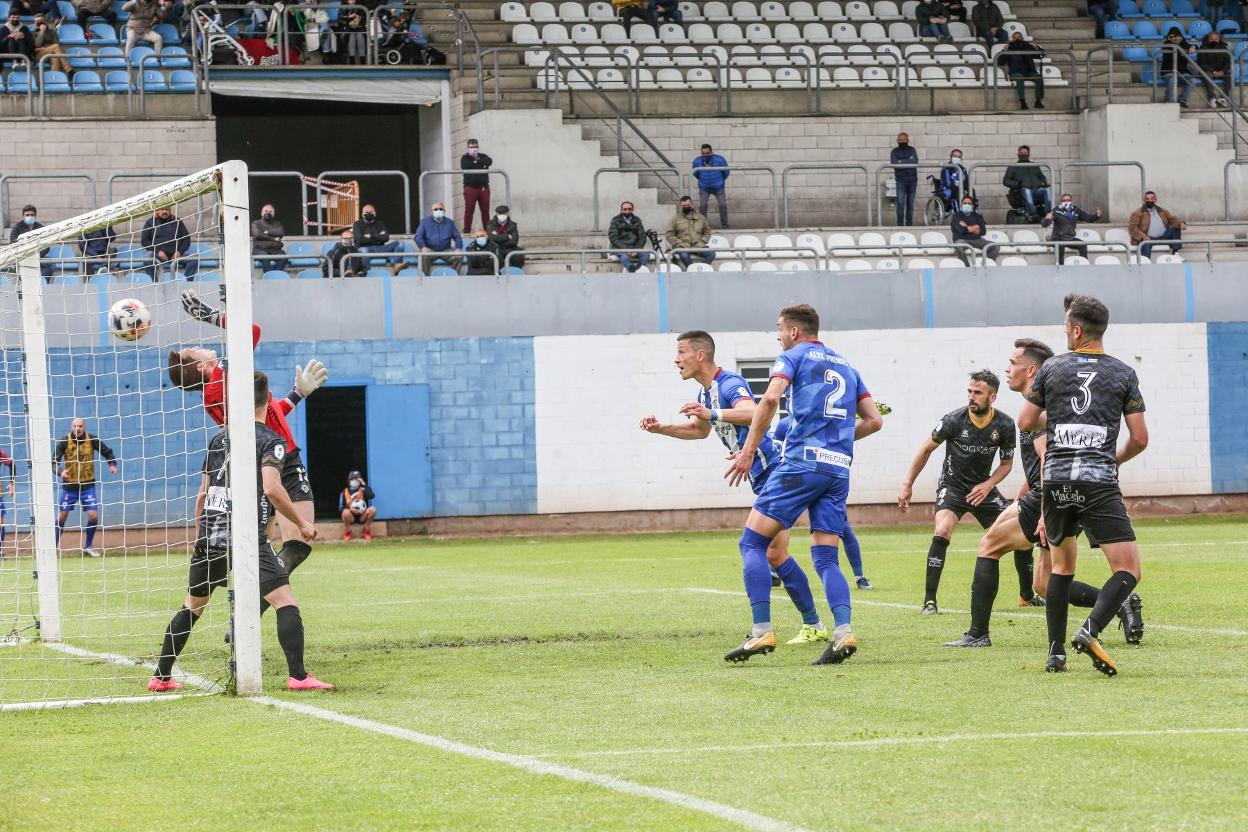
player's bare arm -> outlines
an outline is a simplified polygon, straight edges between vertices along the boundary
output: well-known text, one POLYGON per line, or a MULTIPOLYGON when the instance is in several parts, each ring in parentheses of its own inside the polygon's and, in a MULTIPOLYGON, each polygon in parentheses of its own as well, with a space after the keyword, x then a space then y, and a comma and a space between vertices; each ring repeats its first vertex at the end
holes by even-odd
POLYGON ((711 433, 711 426, 709 421, 693 418, 682 424, 664 424, 659 422, 655 416, 650 415, 642 418, 640 424, 641 429, 647 432, 684 440, 696 440, 706 438, 711 433))
POLYGON ((1043 409, 1029 400, 1025 400, 1016 418, 1016 423, 1019 430, 1034 432, 1039 430, 1044 426, 1043 417, 1043 409))
POLYGON ((317 537, 317 530, 311 522, 301 517, 287 493, 281 482, 279 469, 269 466, 261 466, 262 483, 265 495, 278 514, 297 525, 300 534, 306 542, 310 542, 317 537))
MULTIPOLYGON (((756 406, 752 399, 741 398, 731 409, 718 411, 717 420, 737 426, 749 426, 752 422, 753 416, 756 406)), ((684 415, 711 423, 713 414, 710 409, 701 403, 691 402, 682 406, 680 412, 684 415)))
POLYGON ((1149 436, 1143 412, 1124 415, 1124 419, 1128 430, 1128 440, 1116 455, 1116 462, 1119 467, 1141 453, 1147 448, 1149 441, 1149 436))
POLYGON ((1013 464, 1013 459, 1003 459, 992 473, 988 479, 973 487, 967 494, 967 500, 973 506, 978 506, 991 492, 1012 470, 1013 464))
POLYGON ((908 511, 912 496, 913 484, 926 465, 932 453, 939 447, 939 443, 928 437, 924 441, 913 460, 906 477, 901 486, 898 497, 898 505, 902 512, 908 511))
POLYGON ((780 402, 789 385, 789 379, 777 376, 772 378, 766 391, 755 407, 748 434, 742 448, 736 455, 731 466, 724 475, 731 486, 738 486, 748 475, 761 441, 779 408, 780 402))
POLYGON ((877 405, 872 397, 867 396, 857 402, 857 419, 855 427, 855 442, 879 431, 883 426, 883 417, 877 405))

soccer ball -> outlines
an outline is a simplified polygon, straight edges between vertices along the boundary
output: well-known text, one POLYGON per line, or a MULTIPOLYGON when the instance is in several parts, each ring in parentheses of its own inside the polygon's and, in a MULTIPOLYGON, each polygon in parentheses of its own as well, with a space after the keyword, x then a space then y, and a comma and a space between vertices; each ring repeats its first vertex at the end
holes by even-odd
POLYGON ((356 514, 361 514, 366 510, 367 506, 366 501, 357 499, 351 503, 351 511, 356 514))
POLYGON ((135 341, 143 337, 149 330, 152 322, 150 310, 142 301, 130 298, 120 300, 113 304, 109 311, 108 326, 113 335, 122 340, 129 341, 135 341))

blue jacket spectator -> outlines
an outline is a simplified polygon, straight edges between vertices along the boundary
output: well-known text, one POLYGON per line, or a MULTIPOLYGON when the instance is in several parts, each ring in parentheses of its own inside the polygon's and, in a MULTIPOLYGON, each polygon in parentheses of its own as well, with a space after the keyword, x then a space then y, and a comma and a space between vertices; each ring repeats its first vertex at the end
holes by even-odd
POLYGON ((441 207, 441 203, 435 203, 432 214, 422 219, 418 227, 415 237, 416 246, 422 250, 437 252, 463 248, 463 241, 459 231, 453 220, 445 216, 445 210, 441 207))
MULTIPOLYGON (((143 248, 151 252, 155 266, 169 265, 171 269, 181 265, 187 278, 192 278, 197 271, 198 263, 193 259, 180 263, 190 249, 191 236, 185 224, 174 216, 170 209, 162 208, 146 221, 140 233, 140 242, 143 248)), ((147 275, 155 277, 154 268, 145 269, 147 275)))
MULTIPOLYGON (((913 210, 918 178, 917 168, 894 168, 896 192, 897 225, 908 226, 913 224, 913 210)), ((916 165, 920 162, 917 152, 909 143, 908 133, 899 133, 897 143, 890 153, 890 164, 916 165)))
POLYGON ((88 261, 84 268, 88 274, 108 270, 108 260, 111 248, 117 236, 111 226, 82 233, 78 241, 78 246, 82 255, 88 261))
POLYGON ((699 189, 712 193, 723 190, 730 171, 708 170, 699 170, 699 168, 713 167, 728 167, 728 162, 724 157, 713 152, 711 145, 703 144, 700 155, 694 158, 692 165, 699 189))

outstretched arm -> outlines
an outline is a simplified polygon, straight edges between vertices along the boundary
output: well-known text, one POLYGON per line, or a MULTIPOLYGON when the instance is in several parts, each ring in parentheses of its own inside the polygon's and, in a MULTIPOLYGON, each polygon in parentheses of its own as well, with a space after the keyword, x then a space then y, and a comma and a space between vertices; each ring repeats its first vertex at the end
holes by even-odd
POLYGON ((684 440, 694 440, 706 438, 711 433, 711 426, 709 421, 691 417, 685 424, 664 424, 659 422, 655 416, 649 415, 641 419, 640 424, 641 429, 647 432, 684 440))
POLYGON ((939 443, 929 437, 924 441, 913 460, 901 487, 898 498, 898 506, 904 512, 908 511, 912 495, 913 484, 929 460, 931 453, 939 447, 939 443))

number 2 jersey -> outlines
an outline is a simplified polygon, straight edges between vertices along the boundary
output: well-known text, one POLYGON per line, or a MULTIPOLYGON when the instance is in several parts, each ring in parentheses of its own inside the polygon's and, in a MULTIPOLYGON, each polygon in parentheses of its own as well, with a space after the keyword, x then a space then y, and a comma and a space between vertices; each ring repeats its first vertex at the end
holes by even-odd
POLYGON ((1068 352, 1043 363, 1026 396, 1028 400, 1046 411, 1047 419, 1044 482, 1085 482, 1118 483, 1116 459, 1117 440, 1123 416, 1146 411, 1135 371, 1123 362, 1103 353, 1068 352))
POLYGON ((991 477, 994 459, 999 451, 1002 462, 1013 458, 1016 444, 1016 426, 1011 418, 995 409, 988 423, 979 428, 972 420, 967 406, 944 415, 931 434, 932 442, 946 444, 946 454, 940 477, 938 489, 951 488, 964 494, 991 477))
MULTIPOLYGON (((230 550, 230 529, 231 497, 229 483, 229 460, 228 429, 223 428, 210 440, 203 468, 208 481, 203 513, 200 523, 197 548, 203 547, 210 555, 230 550)), ((280 436, 264 424, 257 423, 255 427, 256 437, 257 479, 258 499, 257 518, 259 529, 259 542, 262 549, 267 543, 266 529, 272 510, 263 490, 261 468, 272 467, 280 473, 286 453, 285 445, 280 436)))
POLYGON ((771 378, 784 378, 790 382, 789 407, 792 420, 783 447, 783 462, 812 471, 847 478, 852 463, 857 403, 870 395, 863 380, 846 359, 819 341, 807 340, 782 353, 775 361, 770 374, 771 378))
MULTIPOLYGON (((710 388, 699 388, 698 402, 707 408, 723 411, 732 409, 743 399, 755 400, 746 381, 741 375, 718 368, 710 388)), ((757 487, 767 472, 779 459, 778 447, 770 435, 764 435, 754 459, 749 475, 750 483, 757 487)), ((749 433, 749 426, 734 425, 722 421, 712 424, 712 429, 730 452, 740 451, 749 433)))

